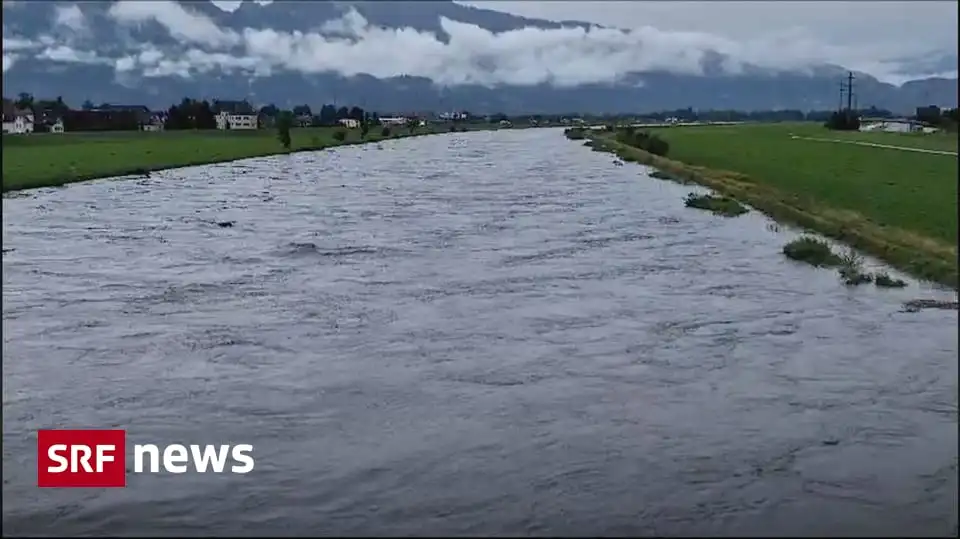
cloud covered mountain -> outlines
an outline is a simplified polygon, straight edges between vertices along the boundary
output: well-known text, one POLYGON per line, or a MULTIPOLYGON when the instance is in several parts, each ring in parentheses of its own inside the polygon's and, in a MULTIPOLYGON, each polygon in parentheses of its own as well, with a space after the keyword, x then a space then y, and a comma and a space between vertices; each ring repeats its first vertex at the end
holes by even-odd
MULTIPOLYGON (((331 102, 356 104, 383 111, 465 109, 477 112, 636 112, 688 107, 754 109, 785 108, 822 109, 836 107, 843 68, 823 62, 802 39, 783 38, 780 43, 739 43, 693 32, 661 32, 650 27, 627 31, 572 21, 558 22, 525 18, 445 1, 419 2, 332 2, 328 1, 246 2, 228 12, 208 1, 28 2, 3 0, 4 91, 7 96, 24 90, 43 97, 60 95, 73 104, 85 99, 165 106, 185 96, 239 98, 285 106, 331 102), (770 46, 779 47, 775 62, 768 53, 770 46)), ((957 105, 957 78, 931 78, 911 81, 897 87, 860 72, 857 85, 858 103, 905 111, 924 104, 957 105)), ((956 69, 956 56, 906 59, 898 64, 907 77, 956 69)))

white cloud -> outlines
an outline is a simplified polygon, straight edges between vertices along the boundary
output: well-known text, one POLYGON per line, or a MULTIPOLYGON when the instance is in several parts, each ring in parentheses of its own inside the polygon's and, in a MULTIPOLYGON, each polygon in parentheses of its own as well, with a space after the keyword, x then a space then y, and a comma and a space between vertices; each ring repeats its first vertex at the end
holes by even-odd
POLYGON ((98 64, 114 64, 113 60, 102 58, 95 53, 90 51, 77 50, 71 47, 63 45, 58 45, 44 49, 35 57, 39 59, 65 63, 98 64))
POLYGON ((86 20, 84 14, 76 4, 72 4, 67 6, 59 5, 55 6, 54 24, 58 26, 63 26, 78 32, 87 30, 86 20))
POLYGON ((192 43, 216 47, 228 47, 237 43, 238 39, 234 32, 220 29, 212 20, 201 14, 184 8, 181 4, 169 0, 147 1, 122 0, 115 3, 109 10, 109 15, 118 22, 129 24, 141 24, 151 21, 155 21, 167 29, 173 37, 192 43))
POLYGON ((2 69, 4 73, 13 66, 17 59, 17 55, 4 53, 2 59, 2 69))

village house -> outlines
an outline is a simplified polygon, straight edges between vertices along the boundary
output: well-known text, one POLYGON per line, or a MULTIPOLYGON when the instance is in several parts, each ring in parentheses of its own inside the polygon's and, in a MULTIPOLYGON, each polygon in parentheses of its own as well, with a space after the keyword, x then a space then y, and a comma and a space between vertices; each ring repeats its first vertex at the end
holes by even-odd
POLYGON ((158 132, 164 130, 167 117, 166 111, 157 111, 156 112, 152 112, 148 122, 142 125, 142 131, 158 132))
POLYGON ((403 117, 381 117, 379 119, 381 124, 387 126, 401 126, 407 124, 407 118, 403 117))
POLYGON ((349 129, 359 128, 359 121, 353 118, 344 118, 339 120, 340 124, 349 129))
POLYGON ((313 125, 313 116, 309 114, 301 114, 296 116, 294 124, 299 127, 309 127, 313 125))
POLYGON ((57 134, 61 134, 65 132, 65 128, 63 118, 63 113, 59 110, 49 105, 37 104, 34 109, 34 129, 38 132, 44 132, 57 134))
POLYGON ((32 110, 18 108, 11 100, 3 99, 3 107, 2 130, 4 134, 27 134, 34 132, 34 115, 32 110))
POLYGON ((217 128, 221 130, 253 130, 258 129, 258 115, 252 106, 246 101, 225 101, 215 100, 213 104, 213 110, 216 115, 217 128))

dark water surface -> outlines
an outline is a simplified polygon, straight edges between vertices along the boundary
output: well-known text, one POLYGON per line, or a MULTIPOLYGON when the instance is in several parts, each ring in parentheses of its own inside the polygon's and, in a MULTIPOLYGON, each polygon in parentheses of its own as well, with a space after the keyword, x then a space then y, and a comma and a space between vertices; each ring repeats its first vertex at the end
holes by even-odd
POLYGON ((900 312, 904 299, 945 295, 913 285, 902 291, 843 287, 834 273, 788 262, 778 251, 795 233, 773 231, 757 213, 730 220, 682 207, 690 188, 644 177, 641 166, 614 167, 609 157, 565 140, 554 130, 436 136, 365 146, 169 171, 147 180, 101 181, 3 199, 3 318, 3 527, 6 534, 603 534, 951 534, 957 523, 957 312, 900 312), (246 475, 130 474, 127 489, 37 489, 36 428, 126 427, 129 443, 251 443, 257 468, 246 475))

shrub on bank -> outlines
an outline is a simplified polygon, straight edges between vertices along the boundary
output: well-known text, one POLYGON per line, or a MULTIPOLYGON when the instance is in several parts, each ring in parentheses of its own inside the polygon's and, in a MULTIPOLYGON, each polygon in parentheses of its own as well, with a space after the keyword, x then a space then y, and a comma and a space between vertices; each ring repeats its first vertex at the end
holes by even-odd
POLYGON ((698 195, 691 193, 685 198, 685 206, 710 211, 718 215, 730 217, 734 217, 748 212, 748 210, 734 199, 722 196, 704 195, 698 195))
POLYGON ((337 130, 333 135, 334 139, 341 142, 345 140, 346 136, 346 132, 342 130, 337 130))
POLYGON ((669 143, 665 140, 658 136, 644 131, 639 131, 629 128, 625 128, 618 131, 616 135, 616 140, 621 143, 626 145, 635 147, 658 156, 666 156, 669 151, 669 143))
POLYGON ((839 265, 841 261, 840 257, 833 252, 830 246, 826 241, 817 238, 805 236, 787 243, 783 248, 784 255, 793 260, 805 262, 816 267, 830 267, 839 265))
POLYGON ((863 271, 863 264, 862 257, 851 250, 840 257, 840 261, 839 274, 844 283, 849 286, 855 286, 872 282, 873 278, 870 274, 863 271))
POLYGON ((381 131, 381 136, 385 138, 389 138, 391 135, 391 131, 389 127, 383 127, 381 131))
POLYGON ((879 272, 874 275, 874 282, 877 287, 892 288, 901 288, 905 287, 907 283, 900 279, 894 278, 885 272, 879 272))

